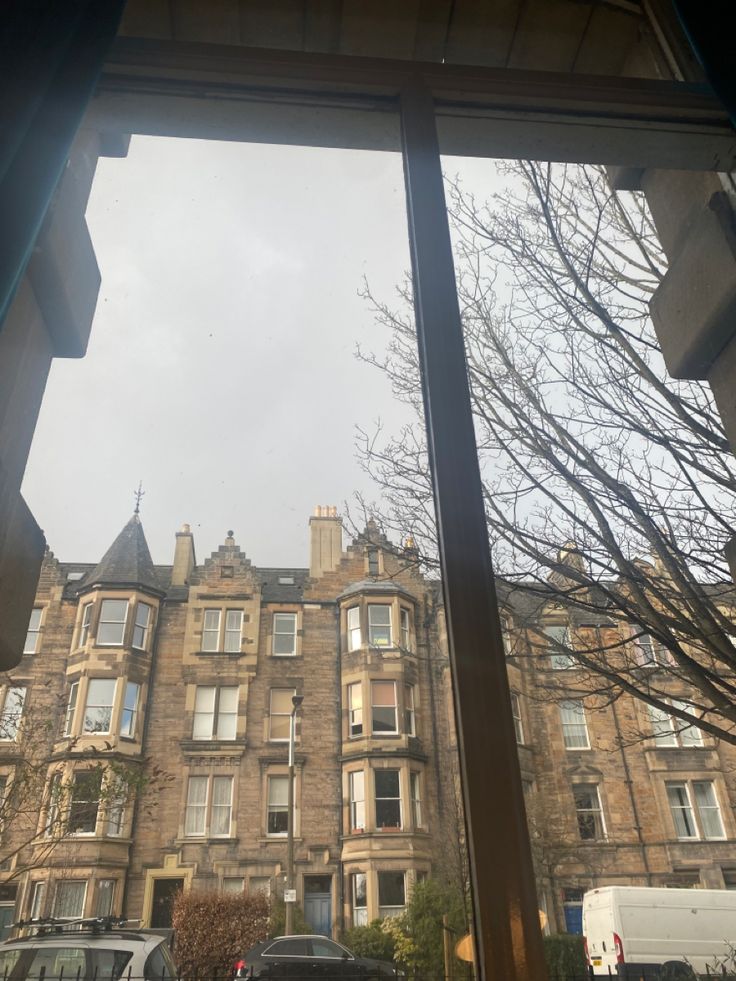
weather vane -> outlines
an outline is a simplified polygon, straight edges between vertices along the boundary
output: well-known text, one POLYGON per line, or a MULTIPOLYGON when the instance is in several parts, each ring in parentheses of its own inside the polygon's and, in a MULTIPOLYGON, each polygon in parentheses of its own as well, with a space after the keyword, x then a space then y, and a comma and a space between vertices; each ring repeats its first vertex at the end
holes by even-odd
POLYGON ((134 492, 134 496, 136 501, 136 504, 134 512, 136 515, 139 514, 140 508, 140 504, 141 500, 145 493, 142 489, 142 481, 139 481, 139 485, 137 491, 134 492))

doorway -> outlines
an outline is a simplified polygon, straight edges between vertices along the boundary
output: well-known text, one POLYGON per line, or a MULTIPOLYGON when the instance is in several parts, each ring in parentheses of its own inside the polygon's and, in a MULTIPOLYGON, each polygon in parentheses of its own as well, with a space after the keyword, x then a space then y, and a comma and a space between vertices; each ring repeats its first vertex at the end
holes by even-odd
POLYGON ((185 879, 168 877, 154 880, 150 927, 155 928, 170 928, 172 924, 172 906, 174 898, 177 892, 183 889, 185 879))
POLYGON ((304 911, 305 919, 313 933, 327 936, 331 936, 332 926, 332 900, 331 896, 332 876, 328 875, 304 875, 304 911))

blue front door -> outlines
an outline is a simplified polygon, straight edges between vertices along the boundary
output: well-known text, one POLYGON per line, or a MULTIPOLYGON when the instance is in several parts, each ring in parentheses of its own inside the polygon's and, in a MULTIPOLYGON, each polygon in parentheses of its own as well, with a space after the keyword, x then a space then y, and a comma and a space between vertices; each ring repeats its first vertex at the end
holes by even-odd
POLYGON ((311 876, 304 876, 304 913, 305 919, 313 933, 331 937, 332 925, 331 913, 332 909, 331 887, 332 881, 330 876, 311 876))

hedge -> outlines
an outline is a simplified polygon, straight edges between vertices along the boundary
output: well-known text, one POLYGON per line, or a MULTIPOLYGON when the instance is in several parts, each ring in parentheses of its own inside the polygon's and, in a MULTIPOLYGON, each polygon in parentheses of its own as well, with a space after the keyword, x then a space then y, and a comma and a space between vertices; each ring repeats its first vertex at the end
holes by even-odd
POLYGON ((270 903, 265 894, 231 893, 192 890, 188 892, 180 892, 175 896, 172 908, 172 924, 174 931, 174 954, 181 974, 206 976, 229 975, 234 962, 259 942, 267 938, 269 933, 270 903))

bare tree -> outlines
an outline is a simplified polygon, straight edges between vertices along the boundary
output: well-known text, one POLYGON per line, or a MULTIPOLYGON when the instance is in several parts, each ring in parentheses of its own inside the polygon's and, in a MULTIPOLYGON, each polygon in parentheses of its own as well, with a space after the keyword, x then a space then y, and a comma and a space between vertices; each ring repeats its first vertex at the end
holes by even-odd
MULTIPOLYGON (((734 596, 723 548, 736 529, 736 465, 708 388, 702 383, 668 378, 648 314, 648 301, 665 273, 665 260, 642 197, 612 193, 600 169, 521 162, 501 166, 502 189, 482 205, 456 179, 448 185, 468 367, 491 546, 503 596, 513 612, 522 593, 530 638, 576 666, 576 671, 555 672, 566 693, 597 694, 603 702, 627 692, 688 726, 696 715, 700 729, 736 744, 736 651, 731 614, 734 596), (535 626, 555 602, 568 612, 574 628, 566 634, 535 626), (670 705, 673 684, 687 692, 685 700, 670 705)), ((418 420, 397 434, 359 431, 359 448, 363 464, 382 490, 382 504, 372 509, 388 531, 411 535, 425 563, 435 561, 434 516, 425 447, 410 283, 404 283, 396 309, 364 290, 379 319, 393 330, 386 354, 357 353, 389 377, 396 397, 415 409, 418 420)))

